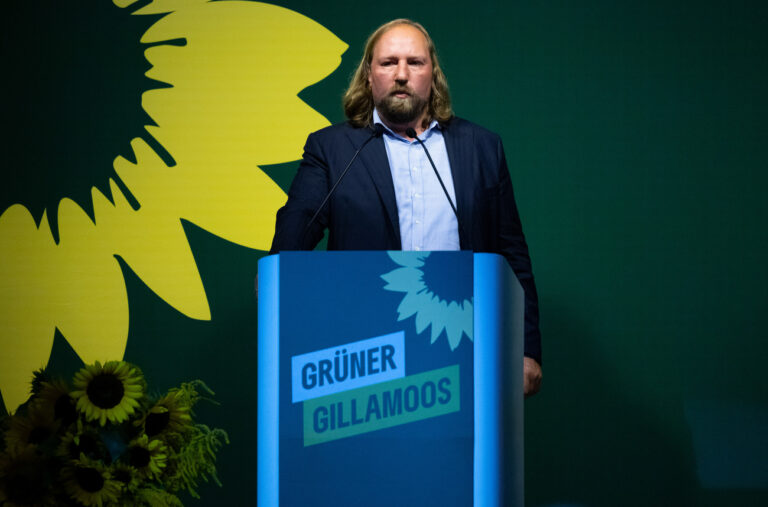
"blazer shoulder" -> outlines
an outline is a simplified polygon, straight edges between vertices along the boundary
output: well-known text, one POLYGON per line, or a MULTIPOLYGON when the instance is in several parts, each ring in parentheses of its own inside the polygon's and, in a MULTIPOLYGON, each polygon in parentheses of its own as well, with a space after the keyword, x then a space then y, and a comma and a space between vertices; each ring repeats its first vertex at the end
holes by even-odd
POLYGON ((466 136, 470 135, 475 139, 482 142, 487 142, 494 143, 500 142, 501 138, 498 134, 482 126, 468 120, 458 117, 454 117, 443 125, 449 135, 466 136))
POLYGON ((363 128, 358 128, 353 126, 348 122, 344 122, 331 125, 323 128, 310 134, 309 137, 322 142, 323 141, 337 139, 340 137, 353 137, 363 135, 370 130, 363 128))

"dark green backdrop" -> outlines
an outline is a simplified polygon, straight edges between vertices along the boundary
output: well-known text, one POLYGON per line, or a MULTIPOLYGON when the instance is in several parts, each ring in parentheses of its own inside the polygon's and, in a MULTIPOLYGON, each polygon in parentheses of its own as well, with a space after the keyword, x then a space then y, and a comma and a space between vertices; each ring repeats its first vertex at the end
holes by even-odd
MULTIPOLYGON (((350 45, 339 68, 329 78, 303 91, 301 97, 333 122, 344 120, 338 101, 369 32, 383 21, 402 16, 421 21, 434 37, 450 84, 456 113, 502 134, 538 282, 544 343, 544 385, 541 394, 526 402, 526 498, 529 506, 768 505, 768 382, 765 374, 768 285, 765 188, 768 168, 768 94, 768 2, 594 1, 506 2, 427 1, 397 4, 307 0, 276 2, 318 21, 350 45)), ((189 378, 203 378, 216 392, 221 405, 201 407, 200 417, 229 431, 233 443, 221 451, 219 465, 225 488, 205 487, 200 505, 243 505, 255 497, 256 424, 256 308, 252 286, 261 252, 233 245, 187 223, 186 227, 213 313, 210 323, 187 319, 156 296, 124 264, 131 310, 127 359, 142 365, 151 383, 162 389, 189 378)), ((52 356, 52 367, 65 370, 75 363, 70 349, 59 335, 52 356)), ((294 163, 266 168, 275 181, 286 189, 298 165, 294 163)), ((99 182, 81 171, 70 178, 73 194, 99 182)), ((3 54, 19 51, 18 42, 4 38, 3 54)), ((137 96, 119 95, 138 114, 137 96)), ((46 31, 32 37, 44 49, 46 31)), ((14 197, 4 196, 3 209, 14 197)))

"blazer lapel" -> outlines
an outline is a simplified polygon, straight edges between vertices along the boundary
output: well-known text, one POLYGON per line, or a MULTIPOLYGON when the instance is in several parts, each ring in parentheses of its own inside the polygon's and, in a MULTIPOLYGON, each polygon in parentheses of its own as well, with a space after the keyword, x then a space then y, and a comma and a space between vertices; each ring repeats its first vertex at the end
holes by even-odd
MULTIPOLYGON (((381 136, 370 141, 368 145, 362 149, 359 155, 360 161, 366 168, 373 181, 393 230, 395 234, 393 249, 400 249, 401 243, 397 206, 394 187, 385 146, 381 136)), ((352 131, 353 145, 358 147, 367 139, 371 131, 367 129, 356 129, 352 131)))
POLYGON ((473 226, 472 219, 472 212, 474 205, 474 186, 472 148, 474 144, 473 133, 470 128, 460 136, 456 129, 455 122, 447 122, 442 128, 451 170, 456 198, 457 211, 461 225, 459 229, 461 249, 472 249, 471 232, 473 226))

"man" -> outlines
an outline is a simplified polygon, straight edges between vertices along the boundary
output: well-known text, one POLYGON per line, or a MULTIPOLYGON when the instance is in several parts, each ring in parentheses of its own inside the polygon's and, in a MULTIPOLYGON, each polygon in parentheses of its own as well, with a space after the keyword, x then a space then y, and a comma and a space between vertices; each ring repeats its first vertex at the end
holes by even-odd
POLYGON ((453 116, 446 79, 439 65, 434 44, 423 26, 410 20, 398 19, 379 27, 368 39, 364 54, 342 102, 349 122, 324 129, 309 136, 300 168, 290 188, 288 202, 277 214, 276 231, 271 251, 313 249, 329 228, 328 250, 469 250, 499 253, 506 258, 525 290, 525 335, 524 390, 527 397, 539 391, 542 376, 537 297, 526 243, 523 235, 500 138, 483 128, 453 116), (357 151, 358 157, 325 206, 320 205, 357 151), (440 178, 433 172, 415 134, 429 149, 440 178), (314 220, 310 218, 320 209, 314 220))

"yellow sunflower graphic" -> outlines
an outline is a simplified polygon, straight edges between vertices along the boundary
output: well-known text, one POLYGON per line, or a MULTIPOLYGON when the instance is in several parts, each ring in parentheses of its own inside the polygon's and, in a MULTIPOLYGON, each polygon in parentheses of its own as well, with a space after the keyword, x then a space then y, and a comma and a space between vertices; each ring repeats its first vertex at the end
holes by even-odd
MULTIPOLYGON (((306 135, 329 122, 297 96, 302 90, 328 76, 339 64, 347 45, 315 21, 285 8, 250 1, 154 0, 131 12, 132 0, 112 0, 128 16, 144 16, 155 21, 137 42, 147 46, 144 55, 150 67, 145 76, 168 86, 144 91, 140 105, 154 123, 144 127, 157 146, 139 137, 129 140, 134 162, 116 154, 111 168, 121 181, 109 180, 110 196, 93 186, 88 212, 71 198, 60 199, 57 209, 46 208, 38 221, 26 206, 16 203, 0 211, 0 392, 10 413, 27 398, 26 383, 29 373, 48 361, 56 328, 85 363, 123 358, 128 334, 129 306, 119 258, 163 300, 189 318, 207 320, 211 317, 208 300, 181 222, 186 221, 235 244, 264 251, 269 248, 276 210, 283 204, 286 195, 259 167, 299 160, 306 135), (158 150, 168 154, 173 163, 166 163, 158 150), (50 224, 56 222, 58 235, 53 236, 50 224)), ((79 149, 88 149, 87 141, 79 149)))

